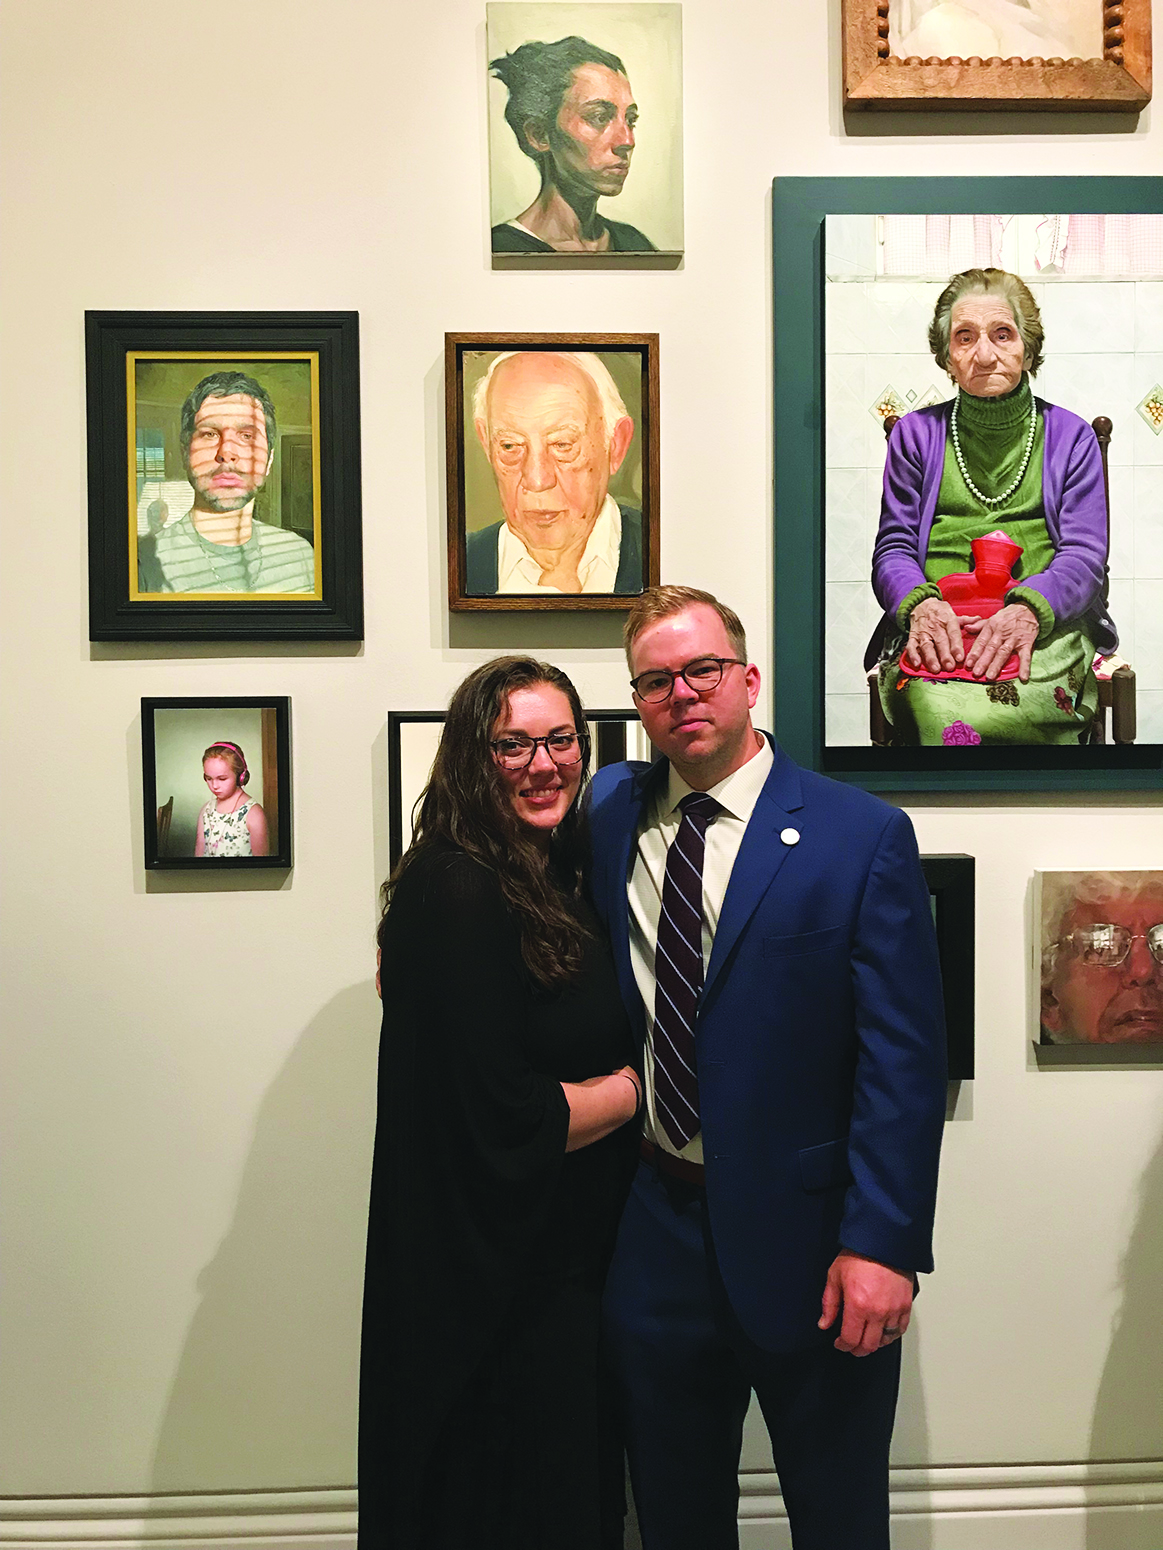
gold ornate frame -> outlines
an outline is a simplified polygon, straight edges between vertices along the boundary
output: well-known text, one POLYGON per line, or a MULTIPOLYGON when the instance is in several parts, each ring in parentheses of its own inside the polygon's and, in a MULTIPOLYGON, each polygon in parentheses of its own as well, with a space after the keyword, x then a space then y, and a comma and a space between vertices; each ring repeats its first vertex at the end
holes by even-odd
POLYGON ((1151 0, 1093 0, 1103 8, 1103 59, 1020 58, 902 59, 888 54, 888 0, 842 0, 844 103, 847 110, 916 110, 930 109, 1031 110, 1057 107, 1065 110, 1139 112, 1151 99, 1151 0))

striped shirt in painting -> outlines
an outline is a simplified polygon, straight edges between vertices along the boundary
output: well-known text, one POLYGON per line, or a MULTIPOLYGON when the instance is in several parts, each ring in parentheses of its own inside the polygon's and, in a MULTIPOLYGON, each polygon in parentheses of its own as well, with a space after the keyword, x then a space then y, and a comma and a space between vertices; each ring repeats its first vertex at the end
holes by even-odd
POLYGON ((274 593, 315 593, 315 559, 312 545, 294 532, 252 519, 250 536, 244 545, 232 546, 211 543, 194 528, 191 511, 156 534, 138 541, 138 588, 145 593, 211 592, 274 593))

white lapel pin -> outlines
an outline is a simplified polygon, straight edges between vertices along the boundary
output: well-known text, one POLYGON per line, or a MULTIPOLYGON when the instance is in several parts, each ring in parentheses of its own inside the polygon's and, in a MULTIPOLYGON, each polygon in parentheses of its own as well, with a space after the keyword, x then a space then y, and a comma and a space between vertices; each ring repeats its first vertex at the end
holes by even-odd
POLYGON ((787 845, 792 846, 798 843, 800 839, 800 835, 799 831, 791 827, 786 827, 781 831, 780 836, 781 841, 787 845))

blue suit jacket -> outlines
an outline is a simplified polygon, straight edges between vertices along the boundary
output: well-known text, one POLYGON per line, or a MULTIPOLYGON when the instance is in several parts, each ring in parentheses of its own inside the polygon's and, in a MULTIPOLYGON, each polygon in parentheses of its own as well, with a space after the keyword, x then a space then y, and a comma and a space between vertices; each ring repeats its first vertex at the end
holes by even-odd
MULTIPOLYGON (((840 1245, 905 1270, 929 1271, 946 1079, 942 995, 930 901, 909 817, 866 793, 801 769, 775 746, 775 760, 744 836, 722 907, 697 1018, 696 1035, 708 1211, 717 1260, 732 1308, 748 1335, 766 1350, 791 1350, 813 1342, 827 1269, 840 1245), (780 838, 784 829, 799 833, 794 844, 780 838)), ((627 887, 638 821, 667 765, 654 766, 619 764, 598 771, 591 794, 594 901, 608 924, 622 992, 640 1038, 645 1034, 644 1011, 630 962, 627 887)))

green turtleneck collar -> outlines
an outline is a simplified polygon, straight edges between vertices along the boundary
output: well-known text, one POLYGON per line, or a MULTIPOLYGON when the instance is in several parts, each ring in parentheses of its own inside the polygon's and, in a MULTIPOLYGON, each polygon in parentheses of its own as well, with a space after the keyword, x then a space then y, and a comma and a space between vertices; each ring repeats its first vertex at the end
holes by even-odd
POLYGON ((978 397, 959 389, 958 396, 958 419, 961 424, 967 424, 985 431, 1002 430, 1014 426, 1028 426, 1031 409, 1032 392, 1027 373, 1023 372, 1019 384, 1007 394, 994 397, 978 397))

